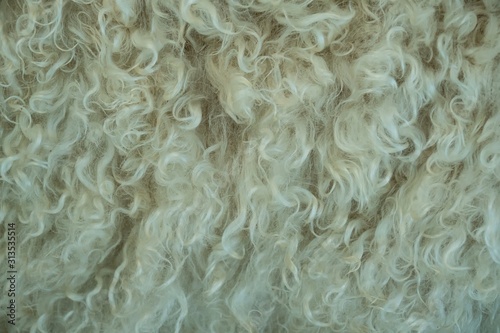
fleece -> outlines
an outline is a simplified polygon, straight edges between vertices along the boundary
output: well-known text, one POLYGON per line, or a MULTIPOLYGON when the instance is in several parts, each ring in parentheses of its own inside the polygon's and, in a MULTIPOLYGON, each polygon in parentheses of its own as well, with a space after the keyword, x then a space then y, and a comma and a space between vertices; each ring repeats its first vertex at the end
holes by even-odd
POLYGON ((39 333, 246 332, 333 332, 500 333, 500 0, 2 0, 0 4, 0 279, 5 283, 0 300, 3 315, 0 331, 39 333))

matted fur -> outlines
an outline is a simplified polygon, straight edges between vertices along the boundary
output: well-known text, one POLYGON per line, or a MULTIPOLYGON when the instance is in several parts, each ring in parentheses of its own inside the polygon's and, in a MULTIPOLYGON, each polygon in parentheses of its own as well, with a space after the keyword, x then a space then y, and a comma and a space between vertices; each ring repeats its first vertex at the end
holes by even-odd
MULTIPOLYGON (((0 68, 1 148, 0 231, 5 248, 7 223, 17 224, 17 325, 9 328, 19 332, 499 332, 500 314, 500 2, 496 0, 398 0, 271 0, 2 0, 0 4, 0 68)), ((6 281, 6 253, 2 250, 0 279, 6 281)), ((5 310, 8 300, 3 291, 0 306, 5 310)))

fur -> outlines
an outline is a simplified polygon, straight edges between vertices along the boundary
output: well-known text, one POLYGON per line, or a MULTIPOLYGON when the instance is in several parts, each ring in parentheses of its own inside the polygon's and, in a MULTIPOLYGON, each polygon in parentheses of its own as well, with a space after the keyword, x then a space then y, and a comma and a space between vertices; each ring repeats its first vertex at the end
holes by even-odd
MULTIPOLYGON (((150 0, 4 0, 0 2, 0 178, 0 244, 7 246, 7 224, 16 224, 17 312, 16 332, 500 332, 500 3, 496 0, 150 0)), ((0 305, 5 310, 8 300, 3 293, 0 305)), ((7 258, 4 250, 0 255, 3 268, 7 258)), ((7 271, 2 269, 0 277, 5 282, 7 271)))

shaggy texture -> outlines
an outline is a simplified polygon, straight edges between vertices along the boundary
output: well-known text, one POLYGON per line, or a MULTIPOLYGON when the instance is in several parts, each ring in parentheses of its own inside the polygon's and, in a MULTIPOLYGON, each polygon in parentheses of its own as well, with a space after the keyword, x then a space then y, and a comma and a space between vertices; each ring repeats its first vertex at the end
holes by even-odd
MULTIPOLYGON (((496 0, 349 0, 99 0, 2 0, 0 6, 0 176, 0 229, 2 249, 7 245, 7 224, 16 223, 17 319, 16 332, 499 332, 500 311, 500 2, 496 0)), ((1 281, 7 278, 5 250, 1 250, 1 281)), ((0 305, 5 310, 8 300, 3 290, 0 305)))

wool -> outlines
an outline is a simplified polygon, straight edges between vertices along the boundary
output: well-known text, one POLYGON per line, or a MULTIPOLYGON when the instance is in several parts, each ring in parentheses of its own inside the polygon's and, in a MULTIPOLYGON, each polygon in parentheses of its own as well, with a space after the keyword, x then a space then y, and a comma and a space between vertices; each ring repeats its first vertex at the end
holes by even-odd
MULTIPOLYGON (((0 3, 0 244, 6 249, 8 224, 16 224, 16 325, 4 326, 13 332, 500 332, 500 2, 493 0, 91 0, 5 0, 0 3)), ((0 252, 1 267, 6 267, 7 251, 0 252)), ((0 307, 6 309, 9 301, 3 292, 0 307)), ((7 269, 1 269, 0 279, 7 280, 7 269)))

